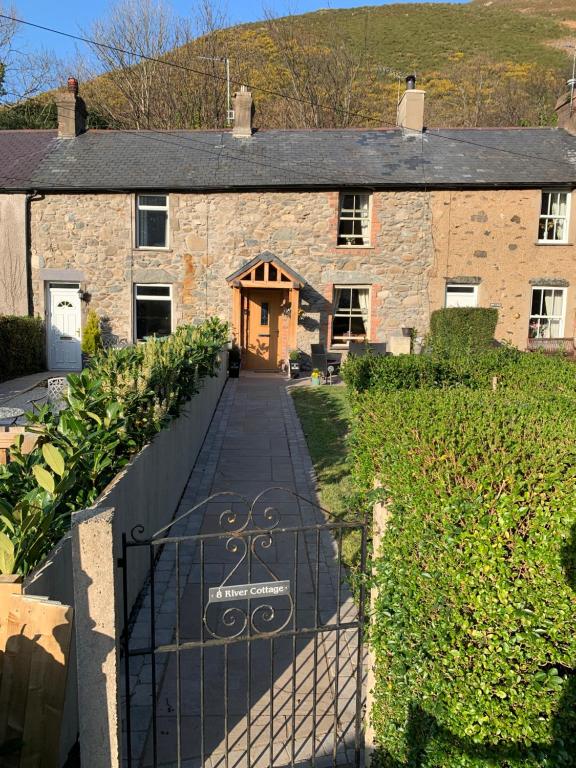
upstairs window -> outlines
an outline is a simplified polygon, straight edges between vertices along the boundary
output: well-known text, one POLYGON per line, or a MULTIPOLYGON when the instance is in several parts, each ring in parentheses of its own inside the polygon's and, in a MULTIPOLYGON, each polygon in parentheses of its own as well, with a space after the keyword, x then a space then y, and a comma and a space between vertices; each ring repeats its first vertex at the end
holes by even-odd
POLYGON ((332 346, 347 346, 350 341, 362 341, 367 339, 369 334, 369 288, 363 287, 340 286, 334 288, 333 318, 332 329, 332 346))
POLYGON ((546 338, 562 338, 564 333, 565 289, 556 287, 533 287, 532 292, 532 300, 529 324, 529 338, 533 339, 546 338))
POLYGON ((568 232, 569 193, 565 191, 542 191, 541 210, 539 221, 539 231, 538 238, 540 242, 567 242, 568 232))
POLYGON ((137 248, 166 248, 168 244, 168 199, 166 195, 137 195, 137 248))
POLYGON ((337 245, 350 246, 366 246, 370 244, 370 195, 366 193, 343 193, 340 197, 339 224, 337 245))
POLYGON ((475 285, 450 283, 446 285, 446 290, 445 307, 477 307, 477 286, 475 285))
POLYGON ((172 293, 170 285, 147 284, 143 285, 135 285, 135 322, 136 340, 142 341, 151 336, 168 336, 172 331, 172 293))

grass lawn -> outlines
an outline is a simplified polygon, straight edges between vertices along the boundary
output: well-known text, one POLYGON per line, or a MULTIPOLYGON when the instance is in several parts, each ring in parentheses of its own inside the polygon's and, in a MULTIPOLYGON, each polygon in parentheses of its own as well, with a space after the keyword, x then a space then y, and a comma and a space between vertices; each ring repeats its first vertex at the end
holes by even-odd
POLYGON ((300 386, 290 390, 303 429, 318 481, 318 492, 321 505, 329 511, 340 517, 347 517, 349 513, 347 509, 346 498, 351 491, 351 481, 346 461, 346 436, 348 432, 350 415, 344 386, 300 386))

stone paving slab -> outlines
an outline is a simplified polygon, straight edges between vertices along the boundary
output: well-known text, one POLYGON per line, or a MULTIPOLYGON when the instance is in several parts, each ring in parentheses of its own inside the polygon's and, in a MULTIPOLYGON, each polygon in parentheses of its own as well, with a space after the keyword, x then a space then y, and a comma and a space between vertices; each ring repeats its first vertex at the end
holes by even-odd
MULTIPOLYGON (((178 543, 164 546, 155 570, 155 645, 213 640, 242 630, 246 609, 255 610, 252 632, 278 630, 288 619, 287 630, 304 631, 356 618, 356 610, 338 562, 338 545, 327 530, 274 532, 247 539, 221 534, 244 525, 294 529, 326 523, 316 504, 313 468, 285 379, 269 375, 249 375, 228 382, 177 512, 176 519, 210 496, 220 494, 173 525, 169 535, 187 537, 178 543), (290 580, 293 605, 288 598, 277 598, 270 617, 265 600, 207 605, 207 586, 268 581, 275 578, 290 580), (276 486, 252 508, 253 520, 248 520, 249 508, 238 494, 250 502, 269 486, 276 486), (194 536, 209 535, 201 544, 194 536)), ((356 704, 357 632, 350 630, 328 631, 291 637, 271 637, 155 654, 156 684, 157 765, 176 766, 179 748, 182 766, 230 767, 353 765, 356 704), (180 701, 180 728, 175 714, 180 701)), ((151 728, 152 664, 150 656, 131 659, 132 743, 133 765, 145 768, 154 764, 151 728)), ((150 621, 151 594, 148 588, 131 630, 131 647, 142 647, 151 642, 150 621)))

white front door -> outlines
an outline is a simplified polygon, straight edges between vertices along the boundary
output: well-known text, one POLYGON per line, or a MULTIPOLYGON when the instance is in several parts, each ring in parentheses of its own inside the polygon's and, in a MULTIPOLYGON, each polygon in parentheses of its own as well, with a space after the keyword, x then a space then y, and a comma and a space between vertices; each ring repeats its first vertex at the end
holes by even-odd
POLYGON ((80 370, 82 361, 81 352, 81 309, 78 285, 67 286, 62 284, 49 285, 48 350, 48 365, 50 370, 80 370))

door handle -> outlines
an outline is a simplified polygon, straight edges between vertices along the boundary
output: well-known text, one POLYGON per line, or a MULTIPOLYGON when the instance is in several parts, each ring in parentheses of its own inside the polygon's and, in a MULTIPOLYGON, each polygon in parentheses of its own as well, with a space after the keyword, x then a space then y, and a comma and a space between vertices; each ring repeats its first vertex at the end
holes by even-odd
POLYGON ((60 339, 63 340, 72 340, 72 337, 70 336, 60 336, 60 339))
POLYGON ((259 334, 259 337, 264 337, 269 338, 270 336, 270 334, 259 334))

